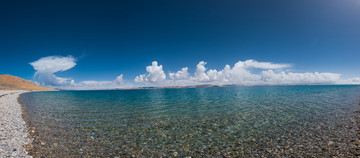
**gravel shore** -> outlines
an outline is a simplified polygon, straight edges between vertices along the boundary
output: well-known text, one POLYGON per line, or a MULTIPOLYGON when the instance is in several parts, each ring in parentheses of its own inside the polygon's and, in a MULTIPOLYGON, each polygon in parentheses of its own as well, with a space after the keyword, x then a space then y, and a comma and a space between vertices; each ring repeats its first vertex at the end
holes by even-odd
POLYGON ((30 157, 24 147, 31 141, 28 133, 27 126, 22 117, 21 105, 19 104, 17 100, 20 94, 27 91, 0 91, 0 157, 30 157))

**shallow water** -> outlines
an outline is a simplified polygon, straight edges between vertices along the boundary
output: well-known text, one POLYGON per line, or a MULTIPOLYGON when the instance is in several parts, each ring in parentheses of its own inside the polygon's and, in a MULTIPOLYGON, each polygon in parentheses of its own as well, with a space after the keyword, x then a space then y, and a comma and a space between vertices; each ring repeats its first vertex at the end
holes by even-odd
POLYGON ((28 146, 29 153, 35 156, 60 157, 90 157, 99 156, 103 157, 126 156, 144 157, 229 156, 329 156, 337 155, 350 156, 357 154, 356 145, 358 139, 356 131, 356 113, 359 109, 360 93, 360 86, 255 86, 249 87, 167 89, 133 90, 33 92, 22 94, 19 100, 23 105, 24 117, 30 127, 30 133, 34 139, 33 143, 28 146))

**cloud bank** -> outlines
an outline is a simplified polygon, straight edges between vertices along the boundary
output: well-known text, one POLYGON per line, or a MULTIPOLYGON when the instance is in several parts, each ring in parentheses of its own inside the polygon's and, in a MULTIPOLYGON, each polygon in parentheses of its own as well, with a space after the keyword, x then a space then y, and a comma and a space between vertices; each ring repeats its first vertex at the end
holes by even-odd
POLYGON ((108 89, 129 87, 154 86, 185 86, 206 84, 219 85, 284 85, 291 84, 296 85, 305 84, 360 84, 360 77, 358 77, 347 79, 342 79, 340 74, 327 72, 323 73, 315 72, 296 73, 286 71, 293 65, 279 63, 263 62, 252 60, 238 61, 233 66, 225 65, 223 69, 219 70, 206 68, 206 61, 200 61, 196 66, 192 76, 188 67, 184 67, 180 70, 176 72, 168 72, 168 79, 161 64, 160 66, 157 61, 153 61, 151 65, 145 67, 146 73, 136 76, 133 83, 124 83, 123 74, 121 74, 110 81, 102 81, 88 80, 79 82, 75 82, 72 78, 59 77, 54 74, 58 72, 66 71, 76 66, 76 58, 69 56, 64 57, 60 56, 49 56, 30 63, 36 71, 34 75, 34 80, 40 85, 53 88, 64 89, 108 89))
MULTIPOLYGON (((284 70, 293 66, 290 64, 281 64, 269 62, 261 62, 253 60, 237 61, 233 66, 227 65, 221 70, 211 69, 206 69, 206 61, 201 61, 196 65, 196 69, 192 77, 188 71, 188 67, 185 67, 175 73, 170 72, 169 74, 170 80, 166 80, 166 76, 163 76, 162 80, 157 82, 162 84, 164 86, 182 86, 203 84, 224 85, 285 85, 292 84, 290 85, 299 84, 360 84, 360 78, 354 78, 345 80, 341 78, 340 74, 325 72, 327 73, 312 72, 300 73, 288 72, 284 70), (254 73, 254 69, 257 73, 254 73)), ((146 82, 150 83, 153 82, 142 78, 147 76, 145 75, 140 75, 135 78, 135 82, 146 82)), ((163 72, 162 67, 161 68, 161 72, 163 72)))
POLYGON ((276 64, 269 62, 260 62, 253 60, 247 60, 245 61, 239 61, 235 63, 233 67, 226 65, 223 69, 219 71, 214 69, 207 70, 205 67, 206 62, 200 61, 196 69, 195 75, 190 79, 192 80, 205 83, 222 84, 237 84, 241 85, 260 84, 315 84, 336 83, 340 78, 340 74, 328 73, 317 73, 319 72, 311 73, 287 73, 281 70, 292 66, 289 64, 276 64), (264 70, 257 74, 250 71, 255 69, 259 69, 264 70), (279 71, 275 74, 274 70, 279 71))

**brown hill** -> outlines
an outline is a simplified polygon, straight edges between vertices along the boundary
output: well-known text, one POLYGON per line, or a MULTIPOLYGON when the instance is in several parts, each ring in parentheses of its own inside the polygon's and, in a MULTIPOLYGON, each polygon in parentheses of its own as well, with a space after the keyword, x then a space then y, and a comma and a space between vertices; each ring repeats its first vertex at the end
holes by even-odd
POLYGON ((0 90, 41 90, 39 91, 43 90, 45 91, 54 90, 54 89, 43 87, 31 82, 15 76, 7 75, 0 75, 0 90))

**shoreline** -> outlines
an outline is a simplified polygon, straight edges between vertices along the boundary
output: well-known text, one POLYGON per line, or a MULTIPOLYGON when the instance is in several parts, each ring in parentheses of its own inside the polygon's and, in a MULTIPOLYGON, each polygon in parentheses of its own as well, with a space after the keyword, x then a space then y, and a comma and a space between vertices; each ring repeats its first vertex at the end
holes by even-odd
POLYGON ((33 157, 28 154, 26 148, 28 144, 30 144, 31 140, 29 136, 27 125, 22 116, 22 106, 18 103, 18 99, 19 95, 29 91, 0 91, 0 125, 1 123, 0 130, 0 157, 33 157))

